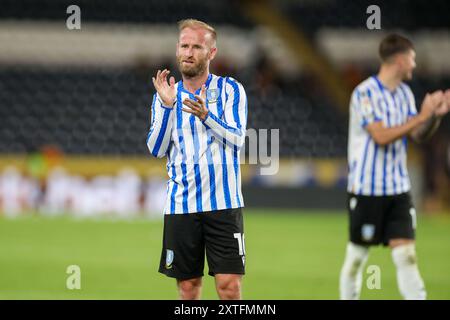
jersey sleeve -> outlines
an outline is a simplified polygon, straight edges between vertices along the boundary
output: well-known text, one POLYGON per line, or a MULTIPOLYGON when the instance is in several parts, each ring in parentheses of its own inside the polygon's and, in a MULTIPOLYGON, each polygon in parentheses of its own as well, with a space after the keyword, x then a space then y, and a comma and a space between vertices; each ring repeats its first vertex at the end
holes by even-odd
POLYGON ((352 104, 353 110, 356 114, 360 120, 360 124, 364 129, 368 125, 375 122, 382 121, 383 117, 382 113, 377 106, 374 98, 371 89, 367 88, 368 89, 356 89, 352 96, 352 104))
POLYGON ((210 112, 203 122, 207 129, 211 130, 212 134, 226 144, 237 147, 238 149, 241 148, 245 141, 245 137, 247 121, 247 97, 243 85, 231 78, 227 78, 226 83, 226 102, 224 108, 224 113, 222 119, 210 112))
POLYGON ((151 123, 149 132, 147 138, 147 146, 151 154, 156 157, 161 158, 165 156, 168 150, 168 146, 169 146, 173 122, 174 113, 173 108, 170 108, 163 106, 158 94, 154 94, 153 99, 151 110, 151 123))

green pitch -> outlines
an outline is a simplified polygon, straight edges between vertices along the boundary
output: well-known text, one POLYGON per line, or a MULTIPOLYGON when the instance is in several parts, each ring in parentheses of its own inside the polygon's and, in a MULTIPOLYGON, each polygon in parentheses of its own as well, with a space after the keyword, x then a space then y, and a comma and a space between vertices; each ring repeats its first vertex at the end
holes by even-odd
MULTIPOLYGON (((157 273, 162 237, 162 223, 158 221, 146 221, 76 220, 65 218, 24 217, 12 220, 0 218, 0 299, 177 299, 175 281, 157 273), (69 265, 78 265, 81 269, 81 290, 66 289, 66 270, 69 265)), ((243 284, 243 298, 248 299, 338 299, 338 275, 343 260, 347 234, 347 222, 345 214, 316 212, 261 211, 246 209, 244 213, 247 260, 247 272, 243 284)), ((450 215, 419 217, 417 233, 419 264, 430 299, 450 299, 450 215)), ((372 249, 368 265, 378 265, 381 271, 381 289, 368 289, 366 282, 370 274, 365 272, 362 299, 400 299, 396 284, 395 272, 389 250, 379 247, 372 249)), ((203 299, 216 299, 213 278, 205 275, 203 299)))

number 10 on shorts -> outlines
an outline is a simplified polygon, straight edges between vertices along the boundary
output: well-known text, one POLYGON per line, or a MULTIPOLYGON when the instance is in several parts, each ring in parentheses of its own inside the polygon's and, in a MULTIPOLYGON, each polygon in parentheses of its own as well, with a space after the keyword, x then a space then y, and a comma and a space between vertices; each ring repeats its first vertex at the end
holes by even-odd
POLYGON ((237 239, 238 243, 239 251, 239 255, 245 255, 245 237, 243 233, 234 233, 234 238, 237 239))

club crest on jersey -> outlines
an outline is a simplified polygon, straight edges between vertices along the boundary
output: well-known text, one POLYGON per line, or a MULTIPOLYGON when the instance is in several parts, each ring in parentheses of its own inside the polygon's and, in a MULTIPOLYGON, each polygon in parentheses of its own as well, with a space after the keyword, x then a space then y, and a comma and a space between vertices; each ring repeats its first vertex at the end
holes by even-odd
POLYGON ((171 269, 172 267, 172 265, 174 257, 174 252, 171 250, 167 249, 166 254, 166 261, 165 268, 167 269, 171 269))
POLYGON ((370 241, 373 239, 375 232, 375 225, 371 224, 365 224, 362 226, 361 233, 362 239, 365 241, 370 241))
POLYGON ((206 98, 208 103, 213 103, 217 101, 219 96, 219 94, 218 89, 208 89, 206 92, 206 98))

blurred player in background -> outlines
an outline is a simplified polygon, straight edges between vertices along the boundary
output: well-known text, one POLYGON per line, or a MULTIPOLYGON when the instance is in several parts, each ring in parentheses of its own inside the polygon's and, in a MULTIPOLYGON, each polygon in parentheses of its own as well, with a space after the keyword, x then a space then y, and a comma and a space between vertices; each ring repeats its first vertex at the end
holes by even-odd
POLYGON ((179 22, 179 39, 177 44, 176 57, 183 80, 176 83, 174 77, 168 78, 169 70, 158 71, 153 83, 157 92, 153 97, 151 126, 147 141, 148 148, 155 157, 168 157, 167 168, 169 177, 164 222, 163 247, 159 271, 170 277, 176 278, 181 299, 199 299, 201 294, 205 249, 210 275, 215 277, 217 293, 221 299, 241 299, 241 279, 245 269, 245 248, 242 211, 243 203, 239 162, 240 150, 244 142, 247 116, 247 99, 243 86, 231 77, 221 77, 209 73, 209 65, 217 53, 216 42, 216 32, 212 27, 198 20, 189 19, 179 22))
POLYGON ((415 248, 416 213, 410 197, 410 180, 408 176, 406 158, 408 137, 419 143, 424 141, 433 134, 439 125, 441 118, 449 111, 450 99, 450 92, 437 91, 426 95, 422 104, 420 113, 417 113, 413 93, 404 80, 411 80, 415 62, 415 51, 411 41, 399 35, 391 34, 382 40, 379 49, 381 67, 378 74, 367 79, 356 87, 351 96, 348 151, 349 174, 348 183, 348 204, 350 220, 350 241, 347 246, 345 259, 340 276, 340 299, 358 299, 361 291, 363 267, 368 258, 369 245, 388 244, 392 250, 392 257, 397 270, 397 280, 400 292, 405 299, 426 299, 426 293, 424 283, 419 273, 415 248))
POLYGON ((0 175, 0 212, 2 212, 8 217, 15 217, 19 215, 23 210, 25 206, 25 190, 26 180, 22 176, 20 172, 14 167, 8 166, 0 175))

